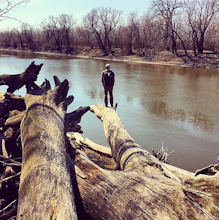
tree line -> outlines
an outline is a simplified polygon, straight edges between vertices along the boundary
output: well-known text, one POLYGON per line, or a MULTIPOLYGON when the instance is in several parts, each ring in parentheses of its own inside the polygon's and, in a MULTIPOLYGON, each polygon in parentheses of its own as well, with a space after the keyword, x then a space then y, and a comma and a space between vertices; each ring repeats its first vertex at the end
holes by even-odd
POLYGON ((187 56, 187 50, 193 50, 194 54, 203 53, 205 49, 217 52, 219 49, 218 37, 219 33, 219 22, 218 18, 219 6, 219 0, 153 0, 150 10, 141 15, 136 12, 124 15, 122 11, 117 10, 110 7, 101 7, 93 9, 84 16, 81 23, 79 25, 73 15, 66 14, 62 14, 58 16, 49 16, 40 23, 37 28, 23 23, 19 28, 15 28, 11 30, 5 30, 0 32, 0 43, 1 47, 11 47, 15 49, 29 49, 33 51, 55 51, 61 53, 75 54, 81 48, 96 49, 100 49, 105 55, 112 54, 117 50, 121 50, 124 54, 128 55, 136 53, 146 57, 151 57, 160 51, 169 50, 174 54, 178 54, 178 50, 183 50, 187 56))

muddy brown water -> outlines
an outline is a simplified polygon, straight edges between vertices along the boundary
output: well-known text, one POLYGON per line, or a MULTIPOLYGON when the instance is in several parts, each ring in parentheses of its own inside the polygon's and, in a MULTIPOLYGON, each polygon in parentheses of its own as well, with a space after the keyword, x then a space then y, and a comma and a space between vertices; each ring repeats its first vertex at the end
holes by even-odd
MULTIPOLYGON (((139 144, 150 152, 153 149, 161 148, 162 144, 169 152, 174 151, 169 157, 170 164, 191 171, 198 169, 213 163, 217 163, 217 153, 219 150, 219 70, 196 69, 173 67, 164 67, 156 65, 137 64, 128 62, 115 62, 101 60, 69 58, 36 54, 30 54, 6 52, 0 51, 0 74, 15 74, 23 72, 29 64, 33 61, 37 64, 44 63, 36 83, 41 84, 45 78, 51 81, 54 87, 53 76, 57 75, 61 80, 68 79, 70 83, 70 88, 69 93, 75 97, 73 103, 69 106, 68 111, 72 111, 76 109, 80 106, 85 106, 95 104, 99 102, 104 103, 103 89, 101 83, 100 75, 106 63, 110 62, 112 70, 115 72, 116 78, 114 89, 114 100, 119 103, 117 111, 126 129, 135 140, 139 144)), ((102 145, 109 146, 105 138, 101 121, 92 113, 89 112, 82 118, 81 125, 84 132, 83 136, 88 138, 102 145)), ((18 95, 24 95, 26 90, 23 88, 14 93, 18 95)), ((1 86, 0 91, 6 91, 7 86, 1 86)))

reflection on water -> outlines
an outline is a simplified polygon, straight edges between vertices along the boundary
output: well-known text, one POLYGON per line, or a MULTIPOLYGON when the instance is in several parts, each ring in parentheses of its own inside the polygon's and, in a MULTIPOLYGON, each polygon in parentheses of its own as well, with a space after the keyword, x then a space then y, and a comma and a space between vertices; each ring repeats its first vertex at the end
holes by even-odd
MULTIPOLYGON (((171 164, 193 171, 197 169, 216 162, 216 155, 219 148, 219 79, 217 70, 210 70, 192 69, 175 67, 164 67, 142 64, 136 64, 120 62, 110 62, 112 69, 116 75, 114 90, 114 99, 119 103, 117 111, 126 128, 132 137, 143 147, 151 152, 152 148, 157 149, 161 147, 161 143, 170 150, 174 150, 170 157, 171 164)), ((53 75, 57 75, 61 80, 68 79, 70 83, 70 87, 69 94, 74 95, 74 101, 69 107, 70 112, 81 106, 96 104, 99 102, 104 103, 104 97, 103 88, 101 82, 101 73, 104 68, 106 61, 87 59, 72 59, 59 56, 52 57, 48 55, 1 52, 0 57, 0 74, 14 74, 22 72, 34 59, 36 64, 43 63, 43 67, 39 75, 37 83, 40 84, 46 79, 53 81, 53 75)), ((96 118, 94 114, 88 112, 82 119, 81 125, 84 131, 84 136, 104 145, 108 145, 105 139, 101 121, 96 118)), ((27 91, 23 88, 15 93, 23 95, 27 91)), ((6 88, 0 87, 4 92, 6 88)))
POLYGON ((172 109, 168 106, 166 102, 162 101, 154 101, 150 103, 148 103, 148 110, 150 113, 155 115, 161 117, 166 120, 170 120, 177 121, 183 123, 187 123, 191 124, 195 128, 193 129, 201 130, 205 132, 214 132, 218 133, 218 125, 216 121, 215 122, 209 117, 199 112, 186 112, 185 110, 181 109, 172 109))
POLYGON ((86 95, 90 97, 92 99, 97 99, 98 97, 99 100, 103 100, 104 99, 104 95, 103 91, 100 91, 93 87, 92 89, 85 89, 85 91, 86 95))

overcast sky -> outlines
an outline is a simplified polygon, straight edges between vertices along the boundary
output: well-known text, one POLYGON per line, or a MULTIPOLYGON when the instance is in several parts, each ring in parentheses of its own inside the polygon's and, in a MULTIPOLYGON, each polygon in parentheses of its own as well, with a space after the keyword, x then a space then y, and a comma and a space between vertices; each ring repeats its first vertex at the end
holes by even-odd
MULTIPOLYGON (((92 9, 102 7, 110 7, 114 9, 121 10, 123 11, 123 14, 128 14, 131 12, 138 12, 139 15, 143 14, 147 11, 151 4, 151 0, 106 0, 108 1, 100 0, 32 0, 23 7, 20 7, 10 12, 9 16, 13 17, 31 25, 37 25, 46 18, 51 15, 53 16, 57 16, 61 14, 73 14, 73 17, 77 20, 79 24, 83 16, 90 12, 92 9)), ((10 29, 14 27, 18 27, 21 25, 16 21, 7 19, 7 21, 0 21, 0 30, 4 30, 8 28, 10 29)), ((0 5, 1 7, 1 0, 0 5)))

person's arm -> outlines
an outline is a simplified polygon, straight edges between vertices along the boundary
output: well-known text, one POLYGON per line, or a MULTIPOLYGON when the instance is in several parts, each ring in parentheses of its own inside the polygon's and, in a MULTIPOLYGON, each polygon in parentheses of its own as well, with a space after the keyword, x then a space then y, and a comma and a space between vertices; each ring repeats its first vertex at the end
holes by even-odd
POLYGON ((102 85, 104 85, 103 72, 101 74, 101 79, 102 85))

